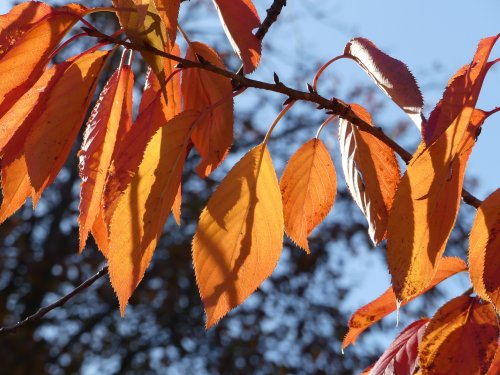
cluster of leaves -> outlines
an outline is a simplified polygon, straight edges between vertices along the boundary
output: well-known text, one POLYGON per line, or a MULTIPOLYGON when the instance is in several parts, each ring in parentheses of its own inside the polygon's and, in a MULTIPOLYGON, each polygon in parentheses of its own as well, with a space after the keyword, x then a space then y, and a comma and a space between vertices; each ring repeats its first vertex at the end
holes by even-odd
MULTIPOLYGON (((321 131, 336 115, 340 115, 339 138, 343 170, 350 193, 368 220, 370 236, 375 245, 387 238, 387 257, 393 285, 385 294, 354 314, 343 347, 352 343, 361 332, 392 311, 414 299, 453 274, 468 270, 476 296, 462 295, 445 304, 431 319, 423 319, 408 326, 368 373, 381 374, 392 369, 397 373, 455 373, 480 374, 497 369, 499 360, 492 365, 498 345, 499 327, 496 311, 500 303, 497 250, 500 221, 500 189, 481 203, 470 237, 469 264, 442 256, 458 213, 466 164, 482 125, 497 109, 486 112, 475 107, 488 70, 499 60, 489 61, 489 55, 499 36, 482 39, 472 62, 460 69, 450 81, 441 100, 426 121, 422 114, 423 99, 414 78, 403 63, 386 55, 367 39, 357 38, 347 44, 343 54, 326 64, 318 73, 309 93, 317 95, 316 83, 326 67, 339 58, 351 58, 367 72, 377 85, 408 114, 422 132, 422 141, 402 177, 394 149, 384 141, 357 126, 360 122, 375 129, 369 112, 355 103, 342 113, 332 113, 312 139, 304 144, 290 159, 279 183, 267 145, 276 123, 295 103, 293 96, 261 143, 249 151, 229 172, 209 200, 200 217, 193 241, 193 256, 196 278, 210 327, 249 296, 271 275, 280 257, 285 232, 299 246, 309 253, 308 236, 325 218, 334 204, 336 192, 336 173, 331 157, 319 137, 321 131)), ((0 19, 0 71, 13 73, 0 84, 0 150, 3 199, 0 214, 1 222, 18 210, 30 196, 35 207, 46 187, 53 182, 67 158, 83 122, 100 74, 117 47, 110 50, 102 48, 111 43, 127 45, 120 63, 103 90, 87 123, 79 157, 81 182, 80 219, 80 251, 91 233, 108 263, 111 283, 118 297, 122 315, 130 297, 144 276, 171 211, 179 225, 181 220, 181 178, 186 159, 193 146, 202 158, 195 171, 205 179, 224 161, 233 142, 233 97, 246 90, 229 79, 218 53, 202 42, 191 42, 177 24, 180 0, 113 0, 113 8, 90 9, 76 4, 56 9, 38 1, 21 4, 0 19), (63 62, 49 67, 50 59, 68 43, 58 46, 68 31, 80 20, 87 24, 82 35, 101 37, 95 46, 63 62), (151 67, 134 121, 132 113, 134 76, 131 69, 135 49, 151 67), (115 11, 122 27, 113 37, 103 36, 82 17, 100 11, 115 11), (183 59, 175 41, 178 27, 189 45, 183 59), (114 38, 124 31, 130 42, 114 38)), ((262 43, 251 31, 261 24, 251 0, 214 1, 227 34, 243 65, 242 73, 251 73, 259 63, 262 43)), ((283 87, 276 75, 275 86, 283 87)))

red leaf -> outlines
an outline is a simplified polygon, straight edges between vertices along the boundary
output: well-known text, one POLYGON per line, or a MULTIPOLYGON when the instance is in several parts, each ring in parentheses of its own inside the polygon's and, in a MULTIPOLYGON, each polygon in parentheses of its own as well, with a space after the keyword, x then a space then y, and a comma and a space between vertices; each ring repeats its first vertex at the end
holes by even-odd
POLYGON ((418 364, 418 347, 421 341, 428 323, 430 319, 424 318, 411 324, 402 331, 378 360, 369 373, 371 375, 380 375, 413 374, 418 364))
POLYGON ((213 0, 218 12, 225 31, 235 51, 243 62, 245 73, 250 73, 254 71, 259 63, 261 55, 261 41, 254 35, 252 31, 261 25, 259 16, 251 0, 213 0))

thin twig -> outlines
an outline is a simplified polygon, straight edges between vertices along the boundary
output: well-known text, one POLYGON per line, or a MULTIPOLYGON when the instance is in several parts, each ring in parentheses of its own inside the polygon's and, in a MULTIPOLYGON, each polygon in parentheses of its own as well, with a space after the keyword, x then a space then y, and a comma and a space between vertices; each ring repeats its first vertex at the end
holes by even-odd
POLYGON ((86 289, 93 284, 99 279, 108 274, 108 266, 104 266, 101 270, 91 277, 82 283, 77 287, 67 294, 55 302, 45 307, 41 308, 35 313, 29 316, 23 320, 11 326, 4 327, 0 328, 0 334, 14 333, 18 329, 24 326, 34 322, 42 318, 48 313, 56 308, 63 306, 66 302, 74 296, 86 289))

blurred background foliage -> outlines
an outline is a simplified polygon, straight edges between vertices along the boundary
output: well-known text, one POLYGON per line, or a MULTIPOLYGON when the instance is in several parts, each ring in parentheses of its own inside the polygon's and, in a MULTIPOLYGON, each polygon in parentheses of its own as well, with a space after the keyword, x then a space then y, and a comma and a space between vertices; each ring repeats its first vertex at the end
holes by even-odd
MULTIPOLYGON (((361 305, 353 303, 378 297, 362 281, 368 269, 379 268, 387 281, 383 245, 373 249, 367 234, 365 221, 346 190, 335 144, 336 124, 330 125, 321 135, 335 158, 339 182, 339 190, 332 214, 312 235, 310 256, 286 240, 279 265, 271 278, 243 304, 207 333, 204 328, 204 312, 195 281, 191 260, 191 240, 201 210, 223 176, 244 152, 261 141, 269 124, 281 108, 284 98, 263 92, 247 92, 236 99, 235 124, 235 142, 229 158, 216 173, 206 180, 200 180, 192 171, 198 160, 193 151, 189 157, 183 178, 182 225, 179 229, 170 218, 146 276, 132 298, 124 320, 120 317, 117 301, 106 277, 43 319, 12 334, 0 336, 0 372, 8 375, 25 374, 345 374, 357 373, 376 359, 402 327, 421 316, 430 314, 444 298, 439 288, 402 310, 399 330, 394 329, 394 319, 384 320, 362 336, 358 344, 342 355, 340 348, 349 317, 361 305)), ((35 213, 29 203, 0 227, 0 323, 11 324, 67 293, 102 267, 105 261, 91 239, 82 255, 78 255, 78 217, 79 184, 76 153, 80 144, 76 144, 66 166, 54 184, 46 192, 35 213)), ((270 143, 271 153, 279 175, 291 154, 304 142, 313 137, 325 114, 308 105, 298 105, 280 124, 270 143)), ((234 71, 239 65, 216 19, 211 2, 192 0, 182 4, 181 23, 192 39, 210 42, 234 71)), ((265 40, 262 70, 269 73, 275 70, 286 77, 287 84, 302 87, 311 80, 321 61, 287 59, 285 39, 279 37, 280 24, 279 20, 265 40)), ((377 119, 386 102, 371 86, 356 85, 340 96, 345 100, 363 103, 377 119)), ((470 224, 470 211, 461 215, 448 249, 449 254, 465 255, 467 229, 470 224)), ((93 15, 89 21, 110 35, 118 27, 112 15, 93 15)), ((387 133, 401 140, 409 124, 405 119, 387 121, 387 133)), ((137 86, 135 101, 139 100, 146 66, 137 57, 134 63, 137 86)), ((91 40, 83 38, 65 50, 56 62, 75 54, 91 44, 91 40)), ((118 63, 118 53, 106 73, 107 78, 118 63)), ((108 5, 100 1, 85 1, 86 6, 108 5)), ((341 95, 333 88, 329 95, 341 95)), ((314 16, 318 9, 310 8, 310 13, 314 16)))

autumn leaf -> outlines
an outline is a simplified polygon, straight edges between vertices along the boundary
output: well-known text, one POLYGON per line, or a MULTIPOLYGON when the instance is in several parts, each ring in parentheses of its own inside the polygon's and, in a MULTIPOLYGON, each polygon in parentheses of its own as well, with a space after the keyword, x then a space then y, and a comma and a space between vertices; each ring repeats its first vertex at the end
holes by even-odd
POLYGON ((466 164, 474 145, 477 131, 489 114, 476 109, 472 116, 466 117, 467 124, 460 123, 447 129, 434 144, 427 148, 423 141, 410 162, 397 191, 388 223, 388 264, 392 279, 392 284, 398 300, 403 301, 417 294, 427 286, 434 275, 437 266, 445 249, 447 241, 455 222, 459 207, 466 164))
POLYGON ((450 301, 440 308, 428 324, 419 349, 419 360, 423 375, 457 374, 478 375, 485 374, 493 361, 498 344, 499 328, 497 315, 491 304, 481 302, 477 297, 461 296, 450 301))
POLYGON ((369 374, 374 375, 405 374, 413 374, 418 365, 418 348, 423 336, 428 323, 430 319, 424 318, 412 323, 401 332, 375 364, 369 374))
POLYGON ((323 221, 333 206, 336 194, 336 172, 330 154, 321 140, 314 138, 303 145, 290 159, 283 173, 280 183, 280 187, 283 199, 284 219, 286 232, 291 239, 308 253, 310 252, 307 238, 317 225, 323 221))
POLYGON ((82 179, 80 197, 80 213, 79 217, 80 233, 80 252, 84 247, 88 234, 92 229, 101 209, 105 185, 112 159, 123 137, 130 128, 132 120, 132 96, 134 81, 130 65, 124 65, 123 60, 121 65, 110 78, 100 95, 99 99, 88 121, 79 155, 80 165, 80 175, 82 179))
MULTIPOLYGON (((153 1, 149 0, 144 1, 140 0, 139 6, 132 0, 113 0, 112 2, 117 11, 117 14, 120 24, 132 42, 142 47, 150 48, 154 48, 161 51, 169 50, 169 46, 167 34, 164 24, 163 24, 153 1)), ((141 50, 141 54, 148 64, 149 64, 161 83, 165 82, 167 78, 164 67, 164 58, 153 53, 141 50)), ((167 92, 164 92, 165 97, 167 92)))
POLYGON ((0 83, 0 117, 4 115, 15 102, 38 80, 49 60, 50 55, 66 34, 88 10, 83 6, 74 4, 59 8, 53 8, 43 3, 34 1, 20 4, 14 7, 8 14, 0 15, 0 69, 2 76, 0 83))
MULTIPOLYGON (((153 255, 158 240, 162 233, 163 227, 169 215, 181 182, 182 171, 186 155, 186 150, 193 128, 201 115, 193 111, 187 111, 178 115, 156 130, 150 139, 143 142, 138 139, 140 133, 147 131, 135 124, 127 134, 122 147, 123 153, 117 156, 118 168, 115 164, 115 171, 118 175, 117 181, 121 180, 120 176, 129 176, 127 182, 118 187, 119 193, 114 195, 113 209, 108 214, 110 224, 108 261, 111 283, 119 299, 121 314, 123 315, 129 299, 135 289, 142 279, 153 255), (134 141, 146 145, 142 154, 139 146, 134 152, 126 145, 132 145, 134 141)), ((110 208, 105 206, 105 212, 110 208)))
POLYGON ((154 0, 155 5, 158 12, 164 24, 167 31, 168 36, 169 44, 172 48, 175 43, 177 32, 178 19, 181 0, 154 0))
POLYGON ((487 373, 487 375, 498 375, 500 372, 500 341, 495 355, 495 356, 490 368, 489 369, 487 373))
POLYGON ((383 92, 405 111, 420 130, 422 126, 422 112, 424 104, 422 95, 415 79, 413 75, 405 64, 399 60, 395 59, 378 49, 373 42, 367 39, 358 37, 353 39, 347 43, 343 54, 357 62, 383 92))
MULTIPOLYGON (((388 216, 400 177, 400 171, 394 151, 388 146, 369 133, 361 131, 354 125, 345 119, 341 119, 339 125, 339 140, 342 159, 342 167, 347 185, 352 197, 367 219, 369 226, 369 235, 375 246, 385 238, 388 216)), ((367 123, 373 126, 370 114, 363 107, 352 103, 351 108, 353 112, 367 123)))
POLYGON ((200 217, 198 227, 193 240, 193 260, 197 283, 207 316, 206 327, 210 328, 232 309, 244 302, 272 273, 276 266, 281 253, 284 227, 282 200, 277 179, 270 155, 265 145, 260 145, 250 150, 230 171, 210 198, 200 217))
MULTIPOLYGON (((356 311, 351 317, 349 324, 349 330, 344 339, 342 345, 342 350, 355 342, 359 335, 371 326, 393 312, 398 309, 395 293, 391 287, 379 297, 356 311)), ((414 299, 431 289, 446 279, 456 274, 467 270, 467 266, 464 261, 459 258, 453 257, 445 257, 439 264, 436 274, 430 284, 420 293, 412 297, 408 300, 402 302, 400 307, 403 307, 414 299)))
POLYGON ((261 41, 253 34, 253 30, 259 28, 261 24, 259 16, 251 0, 213 0, 225 31, 234 50, 243 62, 244 69, 244 73, 251 73, 255 70, 259 63, 261 55, 261 41))
POLYGON ((491 301, 498 311, 500 308, 500 251, 500 189, 496 189, 479 207, 470 235, 469 242, 469 258, 470 276, 475 292, 483 299, 487 301, 491 301))
POLYGON ((43 108, 32 114, 34 120, 27 135, 24 148, 29 175, 33 190, 32 194, 35 205, 43 191, 56 177, 70 152, 85 117, 87 109, 92 99, 98 79, 110 53, 109 51, 97 51, 90 53, 85 53, 73 59, 54 87, 45 97, 43 108))
MULTIPOLYGON (((183 72, 182 81, 182 93, 184 101, 184 110, 192 109, 201 111, 216 105, 196 128, 193 133, 192 140, 202 159, 196 170, 200 177, 205 178, 220 165, 227 155, 233 141, 233 111, 232 88, 230 79, 202 69, 187 69, 183 72)), ((196 61, 198 55, 215 66, 225 68, 216 52, 206 45, 198 42, 192 42, 189 47, 185 59, 196 61)))
POLYGON ((471 64, 463 66, 451 79, 443 95, 443 97, 432 112, 427 123, 422 129, 423 139, 428 147, 437 140, 449 127, 456 128, 468 123, 476 104, 485 78, 487 73, 493 64, 488 63, 489 55, 500 35, 487 38, 481 40, 471 64))
POLYGON ((53 181, 67 158, 83 120, 100 73, 110 52, 95 52, 88 54, 83 54, 69 61, 56 65, 45 72, 40 78, 9 110, 0 120, 0 156, 2 160, 2 184, 4 195, 0 217, 3 221, 20 207, 32 193, 34 206, 45 187, 53 181))

